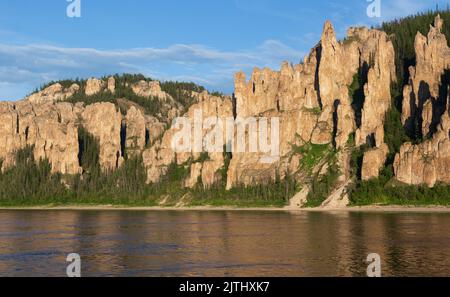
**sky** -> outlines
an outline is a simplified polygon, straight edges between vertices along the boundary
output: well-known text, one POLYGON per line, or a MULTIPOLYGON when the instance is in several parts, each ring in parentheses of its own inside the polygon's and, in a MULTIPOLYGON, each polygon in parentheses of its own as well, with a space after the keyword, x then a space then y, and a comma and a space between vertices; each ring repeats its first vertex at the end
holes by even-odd
POLYGON ((140 73, 158 80, 192 81, 215 91, 229 93, 233 91, 234 72, 243 71, 249 75, 254 67, 268 67, 278 70, 283 60, 298 64, 314 45, 319 41, 324 22, 329 19, 334 26, 339 38, 343 38, 349 26, 373 26, 392 19, 439 7, 446 8, 448 0, 218 0, 17 0, 0 0, 0 100, 16 100, 24 97, 46 82, 63 79, 98 77, 118 73, 140 73), (367 7, 373 3, 368 1, 381 1, 380 16, 368 17, 367 7), (80 17, 67 17, 67 7, 75 4, 68 1, 80 1, 80 17))

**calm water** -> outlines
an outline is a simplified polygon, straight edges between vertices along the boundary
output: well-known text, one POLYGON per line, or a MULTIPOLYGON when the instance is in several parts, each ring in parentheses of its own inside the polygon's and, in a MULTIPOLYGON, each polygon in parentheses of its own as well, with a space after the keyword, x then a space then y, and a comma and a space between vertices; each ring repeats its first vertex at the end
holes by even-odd
POLYGON ((364 261, 369 253, 379 253, 382 259, 382 271, 385 276, 450 276, 450 214, 330 213, 239 212, 225 211, 198 212, 194 211, 0 211, 0 276, 65 276, 67 254, 75 252, 81 255, 82 276, 364 276, 367 265, 364 261))

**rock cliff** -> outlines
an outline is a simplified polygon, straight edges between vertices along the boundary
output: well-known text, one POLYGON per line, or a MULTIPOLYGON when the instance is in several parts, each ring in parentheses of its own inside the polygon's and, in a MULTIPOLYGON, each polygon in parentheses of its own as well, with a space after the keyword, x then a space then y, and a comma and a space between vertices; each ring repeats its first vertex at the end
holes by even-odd
POLYGON ((4 159, 2 170, 14 165, 15 152, 18 150, 27 146, 34 146, 34 155, 36 160, 43 159, 48 159, 52 165, 52 172, 56 173, 71 174, 76 174, 81 173, 81 169, 79 165, 78 155, 79 151, 76 123, 77 115, 80 111, 78 108, 66 103, 45 103, 36 105, 27 101, 13 103, 0 103, 0 121, 1 125, 0 138, 0 159, 4 159))
POLYGON ((427 36, 423 36, 420 32, 417 33, 414 45, 416 56, 416 66, 409 69, 410 75, 409 84, 405 86, 403 93, 404 97, 403 102, 402 121, 408 131, 412 134, 416 128, 418 133, 425 137, 430 136, 436 131, 436 128, 445 109, 446 99, 440 96, 440 92, 442 79, 450 67, 450 52, 445 35, 441 32, 443 23, 439 15, 435 18, 435 26, 430 26, 430 30, 427 36))
POLYGON ((396 179, 401 182, 415 185, 426 184, 431 187, 438 182, 449 183, 450 179, 449 167, 450 163, 450 127, 449 116, 450 110, 448 86, 444 84, 443 79, 450 68, 450 52, 445 35, 441 33, 443 22, 439 15, 435 19, 434 26, 431 26, 427 38, 418 32, 415 41, 415 48, 417 63, 415 67, 410 67, 410 83, 404 87, 404 94, 402 116, 402 121, 408 131, 418 130, 418 132, 426 140, 419 144, 406 143, 401 148, 400 153, 396 156, 394 166, 396 179), (446 92, 440 92, 444 87, 446 92))
MULTIPOLYGON (((276 164, 262 164, 254 154, 233 154, 228 174, 228 188, 239 183, 248 184, 254 182, 272 180, 278 175, 293 174, 286 169, 293 168, 298 159, 293 157, 293 144, 300 146, 309 143, 320 145, 330 144, 343 151, 351 133, 356 133, 356 142, 358 146, 367 143, 372 135, 376 140, 376 146, 380 147, 384 145, 383 122, 384 116, 391 104, 390 85, 395 79, 395 55, 393 45, 384 32, 362 28, 351 28, 348 32, 348 38, 343 42, 337 41, 333 26, 328 21, 324 27, 320 43, 314 48, 301 64, 293 66, 287 63, 283 64, 279 72, 255 69, 248 83, 243 73, 237 73, 235 80, 236 112, 238 117, 259 116, 280 117, 280 161, 276 164), (365 98, 364 105, 360 107, 362 115, 358 125, 355 116, 355 110, 349 88, 355 76, 363 72, 368 72, 367 81, 364 87, 365 98)), ((344 152, 340 158, 341 163, 345 163, 347 159, 344 152)), ((340 164, 344 172, 347 164, 340 164)), ((295 172, 300 168, 294 168, 295 172)))

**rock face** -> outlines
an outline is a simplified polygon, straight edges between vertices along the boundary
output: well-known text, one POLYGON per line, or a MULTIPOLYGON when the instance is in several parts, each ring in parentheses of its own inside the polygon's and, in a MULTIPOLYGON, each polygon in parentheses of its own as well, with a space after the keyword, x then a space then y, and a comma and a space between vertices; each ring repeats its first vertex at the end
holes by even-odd
POLYGON ((438 128, 432 139, 426 141, 420 144, 416 145, 409 143, 404 144, 401 148, 400 153, 396 156, 394 164, 395 176, 398 181, 412 185, 418 185, 425 184, 432 188, 438 182, 449 184, 450 182, 450 104, 450 96, 447 102, 447 109, 442 116, 438 128))
POLYGON ((338 42, 333 28, 330 22, 327 22, 324 27, 321 40, 318 80, 320 105, 322 106, 322 127, 317 127, 319 134, 325 134, 322 136, 325 140, 325 135, 328 137, 328 143, 333 142, 333 131, 334 129, 336 146, 339 147, 346 143, 349 135, 354 129, 354 118, 351 106, 348 87, 352 83, 353 77, 357 72, 359 65, 359 59, 357 43, 355 42, 344 44, 338 42), (333 117, 333 113, 338 116, 333 117))
POLYGON ((384 32, 374 30, 370 31, 365 28, 360 29, 360 36, 364 36, 363 49, 361 52, 365 55, 362 67, 362 72, 367 71, 367 83, 364 87, 364 93, 365 97, 361 112, 360 126, 356 132, 356 145, 360 145, 368 143, 368 138, 373 138, 375 141, 374 145, 378 148, 382 147, 384 143, 384 123, 385 115, 391 106, 391 92, 390 87, 392 82, 396 81, 395 58, 395 53, 392 43, 384 32))
POLYGON ((105 86, 105 82, 99 79, 93 78, 89 78, 86 83, 85 92, 86 96, 91 96, 100 93, 105 86))
POLYGON ((418 32, 415 42, 417 65, 410 68, 410 83, 404 89, 402 120, 406 129, 412 132, 418 129, 424 138, 428 137, 429 139, 417 145, 409 143, 404 144, 397 155, 394 164, 395 176, 398 181, 408 184, 416 185, 425 184, 432 187, 438 182, 449 183, 450 179, 449 167, 450 163, 450 99, 442 97, 440 90, 449 86, 443 86, 442 77, 450 68, 450 52, 445 35, 441 33, 443 22, 438 15, 435 20, 435 24, 431 27, 427 38, 418 32), (416 127, 416 123, 422 124, 416 127))
POLYGON ((67 125, 52 121, 44 120, 46 119, 37 121, 37 130, 38 136, 36 140, 34 153, 35 159, 48 159, 52 166, 52 173, 73 174, 82 173, 79 165, 78 154, 78 131, 74 123, 70 123, 67 125))
POLYGON ((4 160, 2 170, 14 165, 15 161, 15 153, 20 149, 30 146, 34 146, 34 156, 36 160, 44 159, 48 159, 52 166, 52 173, 75 174, 81 173, 81 169, 79 165, 78 156, 79 149, 78 144, 78 135, 75 123, 77 111, 72 105, 64 103, 48 103, 37 105, 25 101, 14 103, 0 103, 0 159, 4 160))
POLYGON ((379 176, 380 170, 384 167, 386 159, 389 149, 385 143, 381 147, 372 149, 365 153, 363 158, 363 162, 361 176, 362 180, 366 181, 379 176))
POLYGON ((140 110, 132 106, 127 112, 125 119, 125 121, 122 125, 122 129, 126 128, 126 142, 125 147, 128 155, 133 156, 140 155, 146 144, 146 120, 144 116, 140 110))
POLYGON ((435 136, 430 140, 418 145, 413 145, 409 143, 402 146, 400 152, 396 157, 394 165, 396 179, 401 182, 412 185, 416 185, 425 184, 432 188, 437 182, 450 183, 450 176, 449 172, 450 160, 450 141, 449 137, 450 129, 450 119, 447 112, 446 115, 441 123, 435 136))
POLYGON ((109 77, 107 83, 107 87, 108 91, 112 93, 113 94, 115 94, 116 82, 114 78, 115 77, 109 77))
POLYGON ((90 105, 86 107, 81 115, 83 121, 83 125, 87 130, 91 134, 99 141, 100 147, 100 153, 99 160, 101 167, 104 171, 112 171, 120 167, 123 162, 123 156, 121 146, 121 135, 123 135, 122 124, 122 114, 117 110, 115 105, 111 103, 95 103, 97 104, 90 105))
POLYGON ((165 123, 161 123, 158 119, 152 116, 146 115, 145 116, 146 138, 146 145, 150 145, 154 144, 157 140, 161 138, 163 134, 166 130, 167 129, 167 125, 165 123))

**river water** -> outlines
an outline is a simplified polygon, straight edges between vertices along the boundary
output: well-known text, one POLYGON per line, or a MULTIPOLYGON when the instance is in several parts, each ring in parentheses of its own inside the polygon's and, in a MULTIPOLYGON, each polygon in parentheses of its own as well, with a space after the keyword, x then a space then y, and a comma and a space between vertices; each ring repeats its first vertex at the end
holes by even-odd
POLYGON ((0 210, 0 276, 66 276, 67 254, 77 253, 81 256, 81 276, 365 276, 367 267, 366 258, 369 253, 378 253, 381 258, 381 268, 383 276, 450 276, 450 213, 383 213, 347 212, 325 213, 308 212, 202 211, 54 211, 0 210))

